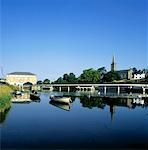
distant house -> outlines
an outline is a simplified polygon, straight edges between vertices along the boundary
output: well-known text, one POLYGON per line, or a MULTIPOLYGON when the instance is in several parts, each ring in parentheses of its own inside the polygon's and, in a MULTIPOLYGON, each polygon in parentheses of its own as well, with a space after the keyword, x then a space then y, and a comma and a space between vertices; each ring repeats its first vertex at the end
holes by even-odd
POLYGON ((135 73, 133 76, 134 79, 144 79, 146 76, 146 74, 144 73, 135 73))
POLYGON ((21 86, 26 83, 29 83, 33 85, 37 83, 37 76, 35 74, 28 72, 12 72, 14 73, 9 73, 6 77, 6 82, 11 85, 14 85, 21 86))
POLYGON ((115 58, 114 55, 112 60, 111 67, 111 71, 114 71, 118 73, 121 79, 121 80, 126 79, 131 80, 133 77, 133 70, 132 69, 122 70, 116 70, 117 67, 116 66, 115 58))

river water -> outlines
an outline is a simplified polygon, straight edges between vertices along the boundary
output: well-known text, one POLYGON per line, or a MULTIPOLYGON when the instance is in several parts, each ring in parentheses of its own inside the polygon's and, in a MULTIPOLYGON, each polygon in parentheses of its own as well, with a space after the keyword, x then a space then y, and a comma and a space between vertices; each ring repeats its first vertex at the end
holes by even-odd
POLYGON ((80 93, 72 93, 53 92, 49 93, 40 93, 41 101, 34 102, 28 103, 13 103, 11 109, 6 112, 1 120, 0 126, 1 134, 1 149, 45 149, 49 148, 54 149, 67 149, 76 148, 83 149, 113 148, 141 148, 145 149, 148 148, 147 142, 148 140, 148 100, 146 99, 140 101, 133 99, 129 99, 121 98, 123 99, 100 98, 94 94, 90 94, 80 93), (54 94, 55 95, 70 95, 73 101, 70 106, 66 105, 51 103, 49 97, 54 94))

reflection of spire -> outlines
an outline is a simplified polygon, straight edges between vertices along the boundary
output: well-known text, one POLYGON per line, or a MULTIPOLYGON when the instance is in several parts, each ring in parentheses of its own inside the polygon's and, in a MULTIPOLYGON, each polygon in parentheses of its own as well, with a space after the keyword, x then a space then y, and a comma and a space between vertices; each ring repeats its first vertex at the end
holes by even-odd
POLYGON ((113 122, 115 111, 115 105, 110 105, 110 110, 111 118, 111 122, 113 122))

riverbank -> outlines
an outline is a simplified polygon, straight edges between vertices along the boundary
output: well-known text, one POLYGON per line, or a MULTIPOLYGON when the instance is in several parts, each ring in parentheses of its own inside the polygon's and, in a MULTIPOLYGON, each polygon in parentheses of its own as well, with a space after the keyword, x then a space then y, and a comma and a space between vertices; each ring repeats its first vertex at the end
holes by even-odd
POLYGON ((4 113, 3 112, 11 107, 11 94, 10 94, 13 90, 14 89, 10 86, 6 85, 0 85, 0 113, 4 113))

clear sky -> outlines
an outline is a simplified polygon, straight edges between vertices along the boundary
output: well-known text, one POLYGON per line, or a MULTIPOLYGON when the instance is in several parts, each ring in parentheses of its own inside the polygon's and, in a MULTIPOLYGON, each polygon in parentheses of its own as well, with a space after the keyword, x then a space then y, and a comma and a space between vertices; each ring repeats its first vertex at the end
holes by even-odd
POLYGON ((148 55, 147 50, 147 7, 146 0, 1 0, 1 31, 2 35, 1 46, 1 59, 0 64, 3 68, 5 74, 16 71, 29 71, 38 75, 39 79, 49 78, 49 79, 53 80, 63 75, 63 74, 72 72, 78 75, 85 69, 92 68, 98 68, 104 66, 110 71, 110 64, 112 60, 112 56, 114 53, 118 69, 126 69, 131 67, 146 68, 148 63, 147 59, 148 55))

